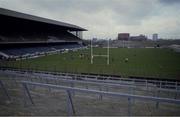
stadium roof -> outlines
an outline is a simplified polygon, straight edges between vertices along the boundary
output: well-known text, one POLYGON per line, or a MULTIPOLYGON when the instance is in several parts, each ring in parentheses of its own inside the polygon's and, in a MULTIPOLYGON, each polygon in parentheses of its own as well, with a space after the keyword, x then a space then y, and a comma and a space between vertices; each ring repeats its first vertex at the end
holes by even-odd
POLYGON ((0 15, 4 15, 17 18, 29 20, 34 21, 45 23, 55 25, 66 28, 67 29, 71 31, 87 31, 87 30, 78 26, 71 24, 58 21, 45 18, 40 17, 27 14, 14 11, 2 8, 0 8, 0 15))

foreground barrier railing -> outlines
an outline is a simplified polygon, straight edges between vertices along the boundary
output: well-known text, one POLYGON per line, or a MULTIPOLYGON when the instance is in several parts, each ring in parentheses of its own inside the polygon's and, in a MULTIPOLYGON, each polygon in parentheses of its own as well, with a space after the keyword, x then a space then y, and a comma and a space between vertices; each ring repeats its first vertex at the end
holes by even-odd
MULTIPOLYGON (((10 73, 9 76, 10 74, 18 77, 23 77, 30 78, 32 82, 32 78, 40 78, 48 80, 56 80, 72 83, 79 83, 90 84, 94 84, 103 86, 107 86, 108 88, 108 86, 121 87, 132 88, 134 89, 138 87, 139 86, 145 86, 142 84, 135 84, 131 82, 130 83, 128 82, 121 82, 115 81, 94 79, 90 78, 91 79, 87 78, 84 78, 80 79, 76 77, 66 76, 60 76, 48 74, 31 73, 29 74, 30 73, 25 74, 15 73, 10 73)), ((146 83, 144 91, 148 91, 148 88, 152 88, 151 87, 155 89, 154 91, 158 91, 157 92, 161 91, 172 92, 178 93, 180 92, 179 88, 180 89, 178 85, 176 89, 172 88, 174 89, 169 88, 168 90, 168 88, 164 88, 158 87, 154 85, 146 83)), ((177 93, 175 96, 176 99, 177 95, 177 93)))
MULTIPOLYGON (((166 92, 169 96, 169 92, 175 93, 174 94, 170 96, 174 96, 175 99, 177 99, 180 93, 180 90, 178 89, 169 89, 159 88, 155 86, 156 87, 153 87, 150 85, 145 86, 147 87, 141 88, 139 90, 138 86, 140 86, 135 84, 129 83, 131 84, 127 83, 128 84, 124 83, 120 82, 121 83, 114 83, 115 81, 100 80, 94 79, 86 79, 86 78, 79 80, 76 79, 78 78, 74 78, 69 76, 60 76, 44 74, 34 75, 36 74, 28 74, 30 73, 25 74, 13 73, 14 74, 7 74, 11 76, 9 76, 8 77, 12 77, 12 82, 13 81, 16 81, 13 83, 17 84, 17 82, 16 80, 21 77, 23 77, 26 79, 22 79, 20 80, 34 81, 35 79, 35 82, 49 83, 49 80, 51 84, 52 82, 52 81, 57 83, 57 81, 65 82, 69 84, 70 84, 71 87, 74 87, 76 83, 81 83, 83 86, 85 83, 85 88, 88 89, 88 85, 97 85, 99 90, 102 90, 102 87, 105 87, 105 90, 108 91, 109 91, 109 87, 117 87, 126 88, 128 92, 128 93, 133 94, 137 94, 134 92, 139 91, 145 91, 145 93, 148 97, 149 94, 153 93, 153 97, 154 96, 162 97, 161 94, 164 95, 161 93, 166 92), (10 75, 13 75, 13 78, 12 76, 10 75), (150 90, 149 88, 150 86, 150 90), (154 89, 151 89, 152 88, 154 89), (147 94, 148 92, 148 95, 147 94)), ((102 97, 100 94, 99 99, 102 99, 102 97)), ((135 100, 132 101, 135 102, 135 100)), ((49 90, 50 92, 50 87, 49 90)))
POLYGON ((11 100, 11 99, 7 90, 2 81, 0 79, 0 86, 3 92, 7 97, 10 102, 11 100))
POLYGON ((67 105, 68 103, 67 109, 68 115, 74 115, 75 113, 75 109, 73 103, 72 96, 72 92, 77 92, 90 94, 99 94, 103 96, 108 96, 119 97, 123 97, 128 99, 128 115, 131 115, 131 101, 132 99, 145 100, 154 101, 158 102, 157 104, 156 102, 156 106, 158 109, 159 103, 160 102, 171 103, 177 104, 180 105, 180 100, 174 99, 164 98, 148 96, 133 95, 131 94, 121 93, 109 92, 94 90, 78 88, 74 88, 65 86, 54 85, 50 84, 39 83, 24 81, 21 82, 23 86, 25 91, 26 91, 27 96, 30 100, 33 105, 34 103, 29 90, 28 85, 41 87, 48 88, 64 90, 67 92, 67 105))
POLYGON ((160 84, 158 85, 162 84, 160 85, 164 84, 168 84, 177 85, 175 84, 179 85, 178 84, 180 85, 178 81, 175 81, 161 80, 145 79, 139 79, 131 77, 132 78, 124 78, 120 77, 108 76, 96 75, 80 74, 70 73, 58 72, 42 71, 37 70, 39 71, 32 70, 28 69, 30 70, 25 70, 14 68, 0 68, 3 70, 18 71, 22 73, 30 72, 35 73, 39 73, 59 75, 72 76, 77 76, 81 77, 94 78, 108 80, 120 80, 131 81, 138 82, 142 82, 147 83, 145 82, 160 84))
MULTIPOLYGON (((50 75, 59 76, 63 77, 64 75, 67 79, 67 77, 71 77, 79 79, 90 79, 88 80, 93 79, 100 80, 104 82, 109 81, 107 82, 117 83, 122 82, 131 83, 131 84, 133 83, 138 85, 147 86, 145 87, 152 85, 154 85, 160 88, 167 88, 180 89, 180 82, 176 81, 171 81, 155 80, 142 79, 130 78, 113 77, 109 76, 93 75, 76 74, 72 73, 53 72, 43 71, 34 71, 28 72, 30 71, 15 70, 17 73, 18 71, 24 74, 25 73, 29 73, 27 72, 34 74, 41 74, 43 76, 50 75)), ((11 69, 9 69, 10 71, 11 71, 11 69)), ((12 72, 13 70, 12 68, 12 72)))

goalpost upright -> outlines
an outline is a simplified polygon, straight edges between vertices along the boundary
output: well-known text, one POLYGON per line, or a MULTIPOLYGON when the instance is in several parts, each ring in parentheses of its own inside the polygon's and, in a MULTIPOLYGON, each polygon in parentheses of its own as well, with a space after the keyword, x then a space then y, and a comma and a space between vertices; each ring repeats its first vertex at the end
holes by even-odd
POLYGON ((93 64, 93 50, 92 39, 91 40, 91 64, 93 64))
POLYGON ((106 46, 107 50, 107 54, 105 55, 99 54, 101 55, 93 54, 93 41, 91 39, 91 64, 93 64, 93 61, 94 57, 106 57, 107 59, 107 65, 109 65, 109 56, 110 58, 109 53, 109 38, 107 41, 107 48, 106 46))
POLYGON ((107 65, 109 65, 109 39, 108 41, 107 44, 108 42, 107 53, 107 65))

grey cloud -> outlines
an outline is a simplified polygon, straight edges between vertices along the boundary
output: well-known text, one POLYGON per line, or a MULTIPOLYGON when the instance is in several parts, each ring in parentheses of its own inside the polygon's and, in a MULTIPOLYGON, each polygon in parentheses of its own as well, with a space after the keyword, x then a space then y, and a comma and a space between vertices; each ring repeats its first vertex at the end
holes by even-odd
MULTIPOLYGON (((48 8, 48 10, 55 10, 58 12, 59 10, 63 10, 64 13, 67 14, 70 12, 77 12, 79 11, 85 14, 90 15, 96 14, 96 13, 104 11, 111 11, 112 13, 112 17, 118 22, 116 23, 121 22, 128 25, 139 24, 140 24, 142 19, 147 18, 151 12, 152 8, 152 3, 147 1, 145 2, 142 0, 138 0, 139 2, 136 1, 132 2, 126 2, 125 0, 121 1, 113 0, 112 1, 108 0, 88 0, 90 1, 85 0, 67 1, 64 0, 60 2, 55 1, 54 3, 50 4, 48 3, 50 2, 44 2, 44 4, 40 4, 39 3, 40 7, 48 8), (55 4, 57 5, 54 5, 55 4)), ((104 18, 106 18, 105 16, 104 18)))
POLYGON ((161 3, 169 5, 174 4, 180 4, 180 0, 159 0, 161 3))
POLYGON ((171 34, 173 35, 176 34, 178 38, 180 33, 180 27, 178 27, 179 21, 176 19, 180 19, 180 11, 177 4, 180 0, 13 0, 9 1, 5 0, 0 0, 0 7, 3 7, 22 12, 48 18, 71 23, 76 24, 83 27, 88 29, 89 31, 84 33, 85 38, 91 38, 95 36, 103 38, 110 36, 114 38, 116 37, 118 32, 129 32, 137 35, 141 33, 147 34, 151 34, 156 32, 160 32, 162 36, 166 37, 171 34), (167 33, 166 29, 162 27, 167 24, 170 26, 167 28, 173 28, 167 33))

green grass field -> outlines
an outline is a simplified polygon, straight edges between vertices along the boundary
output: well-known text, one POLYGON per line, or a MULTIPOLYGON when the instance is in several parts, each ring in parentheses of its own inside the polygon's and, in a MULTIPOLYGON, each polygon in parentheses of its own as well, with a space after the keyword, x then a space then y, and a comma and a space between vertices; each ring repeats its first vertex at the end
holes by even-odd
MULTIPOLYGON (((14 67, 29 68, 41 70, 57 71, 72 72, 94 73, 109 74, 120 75, 124 77, 133 76, 137 76, 154 77, 161 78, 176 79, 180 78, 180 53, 177 53, 169 49, 156 49, 148 48, 150 49, 140 48, 111 48, 110 51, 110 65, 106 65, 106 58, 98 57, 94 59, 94 64, 90 64, 90 49, 82 50, 80 50, 76 52, 72 52, 47 56, 38 58, 19 61, 1 62, 2 67, 3 66, 9 66, 14 67), (125 62, 125 58, 127 58, 130 60, 127 62, 125 62), (80 57, 81 53, 84 57, 80 57)), ((99 54, 106 54, 106 49, 100 48, 94 48, 94 53, 99 54)))

